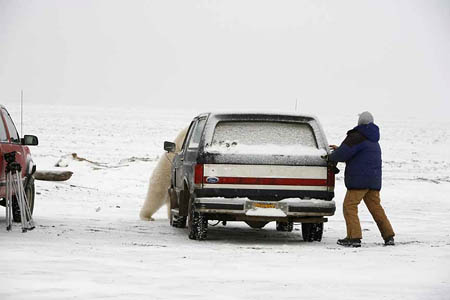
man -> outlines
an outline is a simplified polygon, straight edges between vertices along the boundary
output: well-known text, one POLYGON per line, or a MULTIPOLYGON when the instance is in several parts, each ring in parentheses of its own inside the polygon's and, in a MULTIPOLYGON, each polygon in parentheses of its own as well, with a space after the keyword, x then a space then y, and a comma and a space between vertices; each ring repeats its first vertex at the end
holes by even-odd
POLYGON ((336 242, 340 245, 351 247, 360 247, 362 235, 361 228, 358 216, 358 204, 363 200, 377 224, 386 245, 394 245, 394 238, 395 234, 380 202, 380 195, 382 176, 381 166, 382 162, 381 157, 381 149, 378 142, 380 137, 378 126, 374 124, 374 118, 370 112, 364 112, 359 115, 358 126, 348 132, 346 138, 339 147, 332 145, 329 146, 334 150, 328 157, 331 162, 346 162, 345 179, 345 183, 347 190, 343 205, 343 211, 347 229, 347 237, 336 242))

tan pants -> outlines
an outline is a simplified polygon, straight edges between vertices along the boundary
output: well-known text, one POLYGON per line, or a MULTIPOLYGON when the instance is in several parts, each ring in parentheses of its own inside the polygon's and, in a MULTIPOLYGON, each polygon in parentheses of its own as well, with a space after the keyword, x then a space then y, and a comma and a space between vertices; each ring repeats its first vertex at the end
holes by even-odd
POLYGON ((358 205, 363 199, 370 213, 377 224, 383 238, 386 239, 395 235, 395 234, 381 204, 380 195, 379 191, 373 190, 365 189, 363 190, 347 190, 343 205, 343 210, 347 228, 347 238, 356 239, 361 239, 362 235, 360 223, 358 216, 358 205))

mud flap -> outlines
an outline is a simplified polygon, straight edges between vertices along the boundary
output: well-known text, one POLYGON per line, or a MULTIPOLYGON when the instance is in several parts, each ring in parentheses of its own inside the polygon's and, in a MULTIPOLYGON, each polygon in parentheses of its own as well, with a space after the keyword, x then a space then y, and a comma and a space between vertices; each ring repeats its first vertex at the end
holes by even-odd
POLYGON ((168 191, 170 202, 170 207, 171 209, 175 209, 178 208, 177 197, 175 190, 173 188, 169 188, 168 191))
POLYGON ((188 216, 189 208, 189 198, 190 200, 189 194, 187 195, 185 194, 190 192, 185 190, 184 190, 180 192, 179 203, 179 215, 182 216, 188 216))

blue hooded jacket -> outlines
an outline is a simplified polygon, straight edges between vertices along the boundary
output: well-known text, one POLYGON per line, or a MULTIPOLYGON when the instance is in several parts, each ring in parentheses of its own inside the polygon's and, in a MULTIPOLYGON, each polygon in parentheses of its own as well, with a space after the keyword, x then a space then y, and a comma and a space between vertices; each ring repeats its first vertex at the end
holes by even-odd
POLYGON ((333 162, 346 162, 345 177, 345 184, 348 189, 364 189, 381 190, 382 174, 382 166, 381 149, 379 143, 380 135, 378 126, 373 123, 364 125, 360 125, 347 132, 347 137, 337 149, 329 155, 329 160, 333 162))

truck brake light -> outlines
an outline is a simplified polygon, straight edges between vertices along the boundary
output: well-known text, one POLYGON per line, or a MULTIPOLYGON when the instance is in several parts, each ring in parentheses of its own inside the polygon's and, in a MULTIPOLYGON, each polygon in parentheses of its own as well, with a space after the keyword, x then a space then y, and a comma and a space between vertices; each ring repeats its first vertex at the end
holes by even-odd
POLYGON ((203 164, 197 164, 196 166, 195 164, 194 179, 194 183, 197 184, 201 184, 203 183, 204 173, 204 168, 203 164))
POLYGON ((327 186, 331 188, 331 187, 334 188, 335 186, 335 176, 334 167, 332 166, 328 166, 327 171, 327 186))

